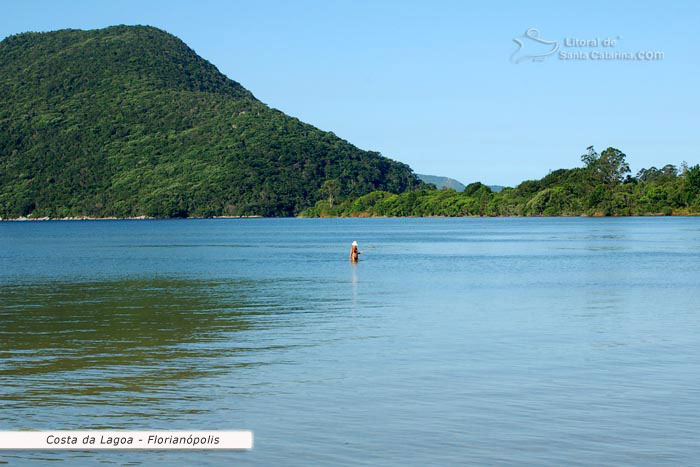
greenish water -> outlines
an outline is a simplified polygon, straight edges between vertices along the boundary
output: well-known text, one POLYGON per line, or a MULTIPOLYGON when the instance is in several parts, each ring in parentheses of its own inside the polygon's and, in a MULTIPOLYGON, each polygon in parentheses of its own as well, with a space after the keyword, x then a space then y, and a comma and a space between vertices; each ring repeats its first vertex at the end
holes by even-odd
POLYGON ((539 219, 283 219, 0 223, 0 429, 252 429, 256 447, 250 452, 0 452, 0 462, 21 465, 175 465, 551 465, 695 465, 700 454, 697 421, 700 417, 700 218, 634 218, 612 219, 547 218, 539 219), (348 250, 353 239, 365 250, 358 265, 348 264, 348 250))

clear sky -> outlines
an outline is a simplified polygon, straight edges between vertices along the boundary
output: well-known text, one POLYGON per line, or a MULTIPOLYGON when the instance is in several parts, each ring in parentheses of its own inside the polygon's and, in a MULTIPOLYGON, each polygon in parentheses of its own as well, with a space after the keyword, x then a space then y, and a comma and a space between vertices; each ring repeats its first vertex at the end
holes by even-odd
POLYGON ((700 163, 700 43, 698 39, 699 1, 654 2, 632 1, 541 2, 393 1, 130 1, 104 2, 91 0, 67 2, 45 1, 6 2, 0 16, 0 37, 27 31, 45 31, 67 28, 94 29, 116 24, 149 24, 175 34, 225 74, 250 90, 263 102, 325 130, 330 131, 364 149, 380 151, 384 155, 410 164, 416 172, 450 176, 464 182, 511 185, 545 175, 549 170, 580 165, 580 156, 590 144, 601 150, 611 145, 625 151, 633 171, 653 165, 700 163), (559 53, 636 53, 640 51, 662 52, 662 60, 561 59, 559 53), (566 47, 564 39, 615 39, 615 46, 566 47), (543 43, 524 35, 529 28, 536 28, 543 43), (558 51, 535 62, 526 57, 545 54, 557 45, 558 51), (521 40, 524 48, 514 57, 510 57, 519 47, 514 38, 521 40))

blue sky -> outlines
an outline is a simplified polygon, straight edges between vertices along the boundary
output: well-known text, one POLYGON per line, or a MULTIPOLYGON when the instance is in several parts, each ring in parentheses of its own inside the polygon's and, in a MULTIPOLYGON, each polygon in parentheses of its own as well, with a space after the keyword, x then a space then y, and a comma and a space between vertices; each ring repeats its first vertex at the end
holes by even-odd
MULTIPOLYGON (((700 93, 698 89, 700 46, 696 32, 700 9, 696 2, 541 2, 531 5, 524 2, 402 1, 193 2, 124 0, 117 2, 73 1, 24 1, 5 4, 0 19, 0 37, 27 31, 45 31, 66 28, 93 29, 115 24, 151 24, 176 35, 225 74, 244 85, 263 102, 325 130, 330 131, 364 149, 371 149, 411 165, 416 172, 450 176, 464 182, 513 185, 525 179, 540 178, 553 169, 580 165, 579 157, 591 143, 600 150, 611 145, 625 151, 634 172, 643 166, 700 162, 700 93), (537 28, 540 40, 556 41, 559 51, 538 61, 525 60, 515 65, 510 58, 519 46, 512 39, 522 36, 528 28, 537 28), (558 52, 607 52, 616 53, 646 51, 663 52, 662 60, 561 60, 558 52), (614 47, 564 48, 564 38, 617 40, 614 47)), ((534 54, 541 54, 543 45, 524 38, 523 56, 531 44, 534 54)))

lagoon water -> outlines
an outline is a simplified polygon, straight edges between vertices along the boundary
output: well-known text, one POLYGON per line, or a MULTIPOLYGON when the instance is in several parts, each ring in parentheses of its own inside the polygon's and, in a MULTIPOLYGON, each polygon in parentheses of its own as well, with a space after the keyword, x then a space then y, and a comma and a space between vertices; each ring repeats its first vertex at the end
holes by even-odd
POLYGON ((0 462, 21 465, 373 465, 694 465, 700 457, 700 218, 560 218, 508 219, 287 219, 34 222, 0 224, 0 430, 43 429, 205 430, 250 428, 256 434, 253 451, 0 452, 0 462), (353 239, 365 250, 358 265, 350 265, 347 252, 353 239))

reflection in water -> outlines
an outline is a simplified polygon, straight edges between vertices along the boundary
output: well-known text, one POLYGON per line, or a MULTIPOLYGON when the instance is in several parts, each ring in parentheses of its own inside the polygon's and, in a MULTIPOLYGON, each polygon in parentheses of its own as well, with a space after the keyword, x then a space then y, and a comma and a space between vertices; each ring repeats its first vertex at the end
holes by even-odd
POLYGON ((358 283, 357 267, 358 267, 357 263, 350 263, 350 265, 352 273, 352 290, 353 306, 357 305, 358 283))
MULTIPOLYGON (((210 282, 166 279, 148 279, 79 283, 52 283, 0 286, 2 326, 0 330, 0 377, 4 382, 0 399, 5 407, 17 410, 39 405, 108 404, 114 406, 147 404, 159 392, 175 389, 180 382, 203 378, 249 364, 235 356, 250 350, 236 345, 236 334, 252 327, 244 315, 245 309, 252 306, 250 299, 256 285, 249 281, 210 282)), ((208 397, 204 391, 198 397, 208 397)))

